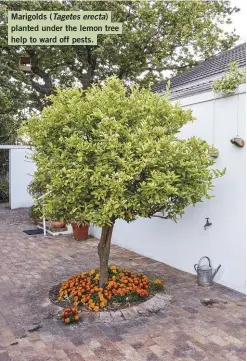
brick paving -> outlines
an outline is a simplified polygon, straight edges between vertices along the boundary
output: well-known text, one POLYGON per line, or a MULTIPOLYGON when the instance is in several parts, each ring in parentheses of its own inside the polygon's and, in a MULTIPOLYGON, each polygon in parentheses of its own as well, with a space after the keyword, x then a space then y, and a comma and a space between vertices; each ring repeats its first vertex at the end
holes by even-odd
POLYGON ((88 322, 67 326, 54 318, 58 308, 49 302, 48 293, 50 288, 70 275, 98 266, 97 249, 97 240, 92 239, 86 242, 75 242, 72 237, 65 236, 45 238, 41 235, 27 236, 22 230, 33 228, 28 219, 27 210, 23 209, 10 211, 4 205, 0 205, 0 361, 133 361, 245 361, 245 295, 215 284, 209 290, 196 286, 196 277, 116 246, 112 246, 111 262, 138 271, 143 271, 165 280, 168 293, 174 297, 174 303, 149 317, 139 317, 127 321, 104 323, 88 322), (200 301, 204 298, 211 298, 223 301, 211 308, 203 306, 200 301), (33 332, 27 330, 36 326, 41 322, 42 327, 33 332))

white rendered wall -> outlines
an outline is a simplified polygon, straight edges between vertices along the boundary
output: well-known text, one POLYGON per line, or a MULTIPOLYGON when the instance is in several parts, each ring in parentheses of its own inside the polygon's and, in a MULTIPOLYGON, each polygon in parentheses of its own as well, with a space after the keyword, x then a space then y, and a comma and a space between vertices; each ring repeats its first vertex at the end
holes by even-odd
MULTIPOLYGON (((177 224, 171 221, 157 218, 149 219, 140 219, 129 224, 123 221, 117 221, 113 235, 113 243, 134 251, 182 270, 195 274, 194 265, 201 257, 206 255, 210 257, 214 268, 221 264, 221 268, 215 278, 216 282, 241 292, 245 293, 245 203, 245 148, 239 148, 230 143, 230 139, 238 135, 244 139, 246 134, 245 125, 246 120, 245 107, 246 103, 245 94, 245 85, 241 85, 238 90, 238 94, 230 97, 217 97, 214 103, 212 92, 201 94, 180 100, 181 104, 186 108, 192 108, 194 116, 198 119, 193 123, 186 125, 181 131, 180 136, 186 138, 194 135, 203 139, 212 144, 213 140, 220 153, 216 163, 217 169, 228 168, 225 176, 215 181, 214 198, 198 204, 194 207, 188 207, 183 217, 177 224), (212 224, 205 232, 204 227, 206 217, 210 218, 212 224), (215 121, 214 118, 214 106, 215 104, 215 121)), ((100 229, 92 227, 91 232, 96 236, 100 236, 100 229)))
POLYGON ((31 181, 35 170, 35 166, 33 162, 25 157, 30 154, 31 151, 27 148, 21 148, 10 148, 9 152, 10 160, 10 166, 9 164, 10 170, 9 180, 10 198, 10 208, 12 209, 24 207, 28 207, 32 206, 33 202, 32 198, 29 194, 27 188, 31 181))

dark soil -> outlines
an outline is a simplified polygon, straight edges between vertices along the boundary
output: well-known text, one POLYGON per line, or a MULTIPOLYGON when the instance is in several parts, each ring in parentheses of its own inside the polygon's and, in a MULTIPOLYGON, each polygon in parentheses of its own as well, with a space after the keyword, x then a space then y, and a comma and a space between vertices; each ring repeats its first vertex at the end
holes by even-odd
POLYGON ((59 284, 54 286, 50 289, 49 294, 49 298, 52 303, 56 305, 64 308, 69 307, 72 305, 67 303, 63 301, 58 300, 59 292, 60 289, 62 285, 62 283, 59 284))

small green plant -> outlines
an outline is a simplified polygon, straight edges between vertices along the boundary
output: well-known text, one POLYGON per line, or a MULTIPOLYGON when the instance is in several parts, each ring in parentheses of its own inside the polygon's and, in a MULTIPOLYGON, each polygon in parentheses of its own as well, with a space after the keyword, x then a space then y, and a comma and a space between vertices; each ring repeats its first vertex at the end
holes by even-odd
POLYGON ((4 177, 0 177, 0 202, 8 202, 9 198, 9 189, 8 180, 4 177))
POLYGON ((149 290, 150 294, 152 294, 161 290, 164 288, 164 282, 160 281, 162 280, 156 279, 149 279, 149 290))
POLYGON ((210 150, 209 151, 210 156, 213 158, 218 158, 219 154, 219 150, 215 147, 212 145, 210 150))
POLYGON ((38 219, 42 218, 42 214, 41 210, 37 205, 33 205, 29 210, 29 217, 33 219, 38 219))
POLYGON ((234 93, 239 85, 245 83, 246 81, 246 70, 240 70, 238 67, 236 62, 231 62, 229 65, 229 70, 222 78, 217 80, 213 82, 212 88, 215 93, 220 93, 220 92, 225 95, 229 94, 234 93))

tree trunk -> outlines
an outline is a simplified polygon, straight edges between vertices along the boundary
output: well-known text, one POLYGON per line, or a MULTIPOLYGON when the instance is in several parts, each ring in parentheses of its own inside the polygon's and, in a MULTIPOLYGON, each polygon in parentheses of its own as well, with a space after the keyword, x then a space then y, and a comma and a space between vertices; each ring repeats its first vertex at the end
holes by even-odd
POLYGON ((103 286, 108 280, 108 264, 110 252, 111 241, 114 224, 114 223, 110 226, 106 226, 102 227, 102 230, 100 240, 98 246, 98 253, 100 261, 100 284, 99 282, 100 287, 104 287, 103 286))

